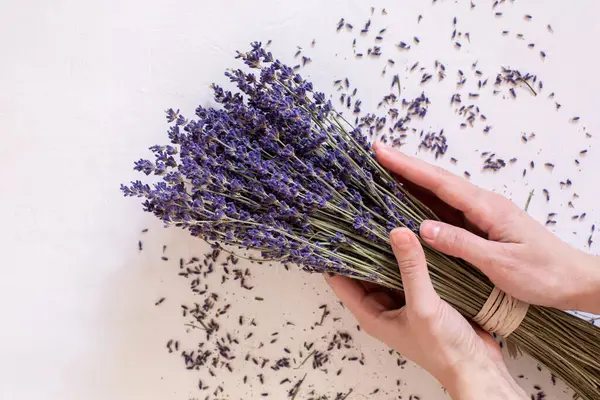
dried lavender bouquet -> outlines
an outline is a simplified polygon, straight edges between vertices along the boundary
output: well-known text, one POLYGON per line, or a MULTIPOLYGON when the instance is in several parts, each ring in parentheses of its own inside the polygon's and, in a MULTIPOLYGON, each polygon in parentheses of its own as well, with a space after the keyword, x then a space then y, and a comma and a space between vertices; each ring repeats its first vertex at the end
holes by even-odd
MULTIPOLYGON (((423 219, 439 219, 376 162, 367 139, 335 112, 323 93, 314 91, 311 83, 277 60, 258 43, 253 43, 250 52, 237 54, 254 73, 238 69, 226 72, 226 76, 237 86, 239 92, 229 92, 214 84, 214 98, 220 108, 197 107, 195 119, 188 120, 172 109, 167 112, 171 145, 151 147, 155 161, 141 159, 134 164, 137 171, 162 177, 161 181, 151 185, 137 181, 121 188, 125 195, 145 198, 144 209, 154 214, 166 224, 186 228, 194 236, 242 250, 259 250, 262 260, 273 260, 300 265, 307 272, 332 272, 402 290, 401 277, 388 240, 390 230, 402 225, 416 232, 423 219)), ((509 340, 534 357, 563 379, 584 399, 600 399, 600 329, 565 312, 531 305, 525 318, 509 340)), ((482 273, 466 262, 445 255, 425 246, 431 278, 439 295, 470 319, 479 312, 492 291, 493 285, 482 273)))

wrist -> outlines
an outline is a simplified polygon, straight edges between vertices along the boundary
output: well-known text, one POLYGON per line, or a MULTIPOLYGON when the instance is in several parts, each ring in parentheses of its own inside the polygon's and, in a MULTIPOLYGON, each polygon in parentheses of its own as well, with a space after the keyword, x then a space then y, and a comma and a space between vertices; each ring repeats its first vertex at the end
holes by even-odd
POLYGON ((580 256, 577 259, 581 266, 582 276, 577 277, 579 282, 577 294, 575 296, 576 298, 574 302, 576 310, 597 314, 600 314, 600 258, 591 254, 580 252, 580 256))
POLYGON ((473 362, 466 365, 457 366, 449 376, 445 380, 441 382, 446 388, 452 399, 457 400, 477 400, 482 399, 497 400, 520 400, 528 398, 525 392, 518 385, 510 375, 504 363, 495 363, 489 360, 478 362, 473 362))

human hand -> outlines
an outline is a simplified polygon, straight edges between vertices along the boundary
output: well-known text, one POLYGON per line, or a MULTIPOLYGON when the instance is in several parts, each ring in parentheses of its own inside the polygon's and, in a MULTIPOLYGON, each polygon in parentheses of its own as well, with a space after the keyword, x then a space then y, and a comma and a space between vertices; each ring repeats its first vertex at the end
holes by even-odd
MULTIPOLYGON (((497 287, 516 298, 529 303, 557 308, 600 313, 600 263, 596 257, 577 250, 559 239, 509 200, 498 194, 484 190, 449 172, 412 157, 407 156, 381 143, 376 143, 373 147, 380 163, 403 179, 423 189, 428 197, 436 197, 444 203, 445 209, 441 211, 454 217, 450 222, 455 223, 457 217, 452 211, 462 212, 467 222, 486 235, 486 239, 462 228, 435 221, 426 221, 419 227, 422 240, 433 248, 452 256, 461 258, 479 268, 497 287)), ((439 213, 439 203, 433 210, 439 213)))
POLYGON ((327 281, 344 305, 354 314, 365 331, 423 367, 441 382, 454 399, 526 399, 525 394, 508 374, 500 349, 490 335, 473 326, 453 308, 439 297, 433 287, 428 272, 424 252, 417 238, 408 228, 396 228, 390 234, 392 247, 400 268, 404 290, 405 306, 397 309, 398 299, 390 291, 377 285, 358 281, 344 276, 326 276, 327 281))

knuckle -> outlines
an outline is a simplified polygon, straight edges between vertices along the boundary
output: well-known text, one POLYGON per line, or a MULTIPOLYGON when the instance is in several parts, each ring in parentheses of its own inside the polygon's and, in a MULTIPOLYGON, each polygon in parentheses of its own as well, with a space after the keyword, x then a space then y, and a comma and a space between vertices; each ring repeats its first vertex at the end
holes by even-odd
POLYGON ((495 205, 497 205, 504 204, 507 200, 504 196, 496 192, 487 191, 485 192, 489 195, 488 200, 495 205))
POLYGON ((499 251, 493 262, 497 266, 501 266, 506 269, 513 270, 519 267, 524 261, 523 253, 521 249, 515 246, 501 246, 499 251))
POLYGON ((491 249, 484 254, 481 261, 483 265, 479 267, 487 267, 486 271, 495 271, 506 270, 510 271, 519 268, 523 261, 522 250, 515 246, 511 245, 498 243, 495 248, 491 249))
POLYGON ((492 207, 498 211, 505 213, 512 213, 516 210, 520 210, 513 202, 502 195, 498 193, 493 192, 489 192, 490 196, 489 202, 492 207))
POLYGON ((438 166, 435 166, 435 169, 438 175, 443 179, 454 176, 454 174, 453 174, 447 170, 438 166))
POLYGON ((500 263, 497 255, 493 253, 488 252, 483 255, 481 259, 478 263, 477 267, 483 270, 487 274, 493 275, 493 271, 497 270, 500 263))
POLYGON ((500 247, 498 251, 498 255, 499 255, 501 260, 511 260, 509 261, 518 260, 520 257, 520 251, 517 247, 508 245, 500 246, 500 247))
POLYGON ((411 280, 415 279, 418 274, 419 270, 418 266, 416 262, 413 258, 406 258, 398 261, 399 268, 402 272, 404 279, 411 280))
POLYGON ((449 229, 446 236, 445 241, 449 249, 453 249, 460 250, 465 247, 466 237, 464 232, 460 230, 456 229, 449 229))
POLYGON ((413 316, 419 320, 423 324, 427 326, 432 326, 438 323, 440 319, 440 308, 438 304, 430 304, 426 306, 417 307, 413 307, 411 311, 413 316))
POLYGON ((437 319, 437 313, 435 309, 429 308, 418 308, 413 310, 413 315, 417 318, 424 323, 428 325, 432 325, 437 319))
POLYGON ((440 188, 444 185, 445 185, 449 178, 455 175, 446 170, 438 166, 432 166, 434 172, 436 176, 436 183, 434 186, 434 190, 436 190, 440 188))

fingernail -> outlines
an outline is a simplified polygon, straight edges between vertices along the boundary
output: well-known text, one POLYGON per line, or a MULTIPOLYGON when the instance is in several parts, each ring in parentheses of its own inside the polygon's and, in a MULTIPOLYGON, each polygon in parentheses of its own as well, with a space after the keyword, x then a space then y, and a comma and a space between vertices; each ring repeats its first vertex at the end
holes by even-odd
POLYGON ((378 152, 382 152, 390 150, 389 149, 389 147, 385 144, 379 141, 378 141, 374 143, 373 143, 372 147, 374 151, 378 152))
POLYGON ((428 240, 435 240, 437 237, 441 229, 441 227, 437 222, 426 220, 421 224, 420 229, 420 233, 422 237, 428 240))
POLYGON ((410 243, 411 238, 410 237, 410 232, 408 229, 404 228, 396 228, 391 231, 390 236, 391 236, 391 240, 395 245, 400 246, 406 245, 410 243))

